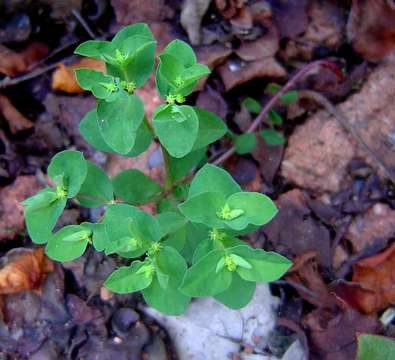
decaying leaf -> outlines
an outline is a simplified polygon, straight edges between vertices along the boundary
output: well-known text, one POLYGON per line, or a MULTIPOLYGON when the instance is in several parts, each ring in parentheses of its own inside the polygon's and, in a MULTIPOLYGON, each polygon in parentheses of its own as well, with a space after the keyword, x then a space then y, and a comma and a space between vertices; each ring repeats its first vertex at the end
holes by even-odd
POLYGON ((242 7, 244 6, 245 0, 215 0, 215 4, 218 10, 225 19, 229 19, 235 16, 242 7))
POLYGON ((362 55, 366 59, 372 61, 377 61, 382 59, 392 51, 395 47, 395 3, 391 0, 354 0, 349 18, 347 32, 348 37, 356 51, 362 55))
POLYGON ((85 91, 78 85, 75 76, 75 69, 83 68, 87 68, 105 72, 105 66, 104 62, 95 59, 87 58, 83 58, 76 63, 69 66, 63 65, 65 64, 60 64, 57 70, 53 72, 52 79, 52 87, 54 90, 61 91, 68 93, 81 93, 85 91))
POLYGON ((17 110, 11 102, 7 97, 0 94, 0 112, 8 123, 10 130, 14 134, 20 131, 26 130, 32 128, 34 125, 32 121, 27 118, 17 110))
POLYGON ((0 74, 12 77, 24 72, 33 64, 41 59, 46 56, 49 50, 46 44, 38 42, 31 42, 25 49, 21 51, 17 52, 6 47, 0 44, 0 74))
POLYGON ((54 269, 53 264, 44 254, 44 249, 41 247, 36 249, 27 249, 19 248, 9 251, 6 256, 2 258, 2 265, 0 269, 0 294, 12 294, 27 290, 36 290, 40 288, 40 286, 46 275, 54 269))
POLYGON ((334 290, 338 296, 350 305, 362 312, 367 314, 371 314, 386 308, 390 305, 395 303, 395 291, 394 287, 395 277, 395 243, 387 249, 377 255, 366 258, 358 262, 354 267, 352 282, 346 282, 344 281, 334 284, 334 290))

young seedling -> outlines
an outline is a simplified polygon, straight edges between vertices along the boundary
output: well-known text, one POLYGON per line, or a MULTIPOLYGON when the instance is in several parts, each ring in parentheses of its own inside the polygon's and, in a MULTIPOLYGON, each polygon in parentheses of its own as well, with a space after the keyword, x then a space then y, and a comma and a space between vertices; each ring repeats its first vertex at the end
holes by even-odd
POLYGON ((103 284, 111 291, 122 294, 140 291, 148 304, 164 313, 174 315, 183 313, 192 297, 210 296, 233 309, 241 308, 251 300, 257 283, 273 281, 282 276, 292 264, 289 260, 278 254, 251 247, 237 237, 252 232, 272 219, 278 210, 266 195, 243 191, 226 171, 214 165, 205 164, 207 147, 227 133, 227 128, 223 121, 211 112, 185 104, 185 98, 193 91, 199 80, 211 72, 206 66, 198 63, 191 47, 179 40, 171 41, 159 56, 159 64, 156 69, 156 83, 158 91, 164 103, 157 108, 149 121, 145 116, 143 102, 134 91, 145 84, 154 69, 156 41, 146 24, 135 24, 122 29, 111 41, 87 41, 76 48, 77 54, 102 60, 106 63, 106 73, 85 69, 76 70, 77 80, 82 88, 90 91, 97 99, 97 107, 85 115, 80 124, 80 132, 87 142, 100 151, 134 157, 146 151, 152 141, 158 141, 162 149, 167 179, 162 186, 137 169, 126 170, 110 179, 102 169, 85 158, 80 151, 66 150, 54 156, 48 167, 48 175, 53 185, 24 201, 26 222, 29 235, 35 244, 45 244, 46 255, 57 261, 64 262, 77 259, 90 247, 109 256, 120 256, 127 265, 116 269, 103 284), (66 226, 54 232, 57 221, 70 199, 87 208, 106 207, 100 222, 66 226), (156 203, 157 214, 153 215, 137 207, 150 202, 156 203), (190 173, 200 167, 190 183, 190 173))

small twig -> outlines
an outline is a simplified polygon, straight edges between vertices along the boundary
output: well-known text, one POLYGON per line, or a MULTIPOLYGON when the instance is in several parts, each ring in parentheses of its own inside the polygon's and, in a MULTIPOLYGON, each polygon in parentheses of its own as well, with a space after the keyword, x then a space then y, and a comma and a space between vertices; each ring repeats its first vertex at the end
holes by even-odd
POLYGON ((76 9, 72 9, 72 13, 75 17, 80 23, 84 29, 92 39, 96 40, 96 36, 92 29, 91 29, 89 25, 82 16, 80 12, 76 9))
MULTIPOLYGON (((332 69, 336 67, 333 63, 328 60, 318 60, 304 66, 292 76, 288 82, 268 101, 254 121, 250 126, 247 131, 247 133, 252 133, 256 131, 260 124, 266 117, 269 111, 279 100, 285 93, 295 86, 295 84, 309 72, 313 69, 317 67, 322 66, 328 67, 332 69)), ((213 162, 213 164, 218 165, 222 163, 235 153, 235 147, 233 146, 213 162)))
POLYGON ((325 110, 331 114, 347 132, 355 138, 355 139, 364 149, 383 171, 391 182, 395 185, 395 177, 391 171, 380 157, 373 151, 339 108, 334 105, 325 97, 319 93, 309 90, 303 90, 299 92, 299 96, 315 101, 318 104, 325 108, 325 110))
POLYGON ((0 82, 0 89, 19 84, 20 83, 25 81, 30 80, 43 74, 52 70, 58 66, 63 61, 59 61, 59 62, 49 65, 31 72, 22 76, 15 78, 7 78, 1 81, 0 82))

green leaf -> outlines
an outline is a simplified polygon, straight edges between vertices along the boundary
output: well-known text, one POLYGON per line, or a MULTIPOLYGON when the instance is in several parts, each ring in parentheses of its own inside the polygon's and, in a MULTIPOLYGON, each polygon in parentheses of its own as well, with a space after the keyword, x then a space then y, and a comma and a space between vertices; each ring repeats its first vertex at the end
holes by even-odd
MULTIPOLYGON (((67 198, 56 198, 52 201, 54 192, 52 189, 46 189, 35 196, 43 197, 43 193, 50 194, 46 198, 50 201, 46 204, 41 200, 39 205, 36 203, 27 207, 24 211, 24 215, 28 233, 34 243, 39 244, 45 244, 52 235, 52 231, 58 219, 62 213, 66 205, 67 198)), ((35 201, 30 198, 29 201, 30 204, 35 201)))
POLYGON ((163 190, 156 182, 154 182, 151 178, 147 176, 139 170, 135 169, 130 169, 122 172, 115 176, 112 180, 113 185, 116 196, 127 202, 137 205, 145 204, 149 202, 158 194, 163 190))
POLYGON ((41 190, 36 194, 24 200, 22 203, 24 206, 28 206, 30 210, 34 210, 42 208, 47 206, 58 199, 57 193, 50 188, 46 188, 41 190))
POLYGON ((298 91, 294 90, 286 92, 284 95, 283 94, 280 98, 280 101, 285 105, 289 105, 294 103, 298 101, 299 95, 298 96, 298 91))
POLYGON ((185 42, 181 40, 177 39, 175 39, 166 46, 163 52, 165 54, 169 54, 177 58, 182 63, 184 67, 190 67, 196 63, 197 61, 196 56, 192 48, 185 42))
POLYGON ((276 206, 270 198, 263 194, 255 192, 240 192, 231 195, 226 201, 231 210, 236 209, 244 211, 240 216, 235 217, 234 219, 225 221, 226 224, 233 229, 237 230, 241 230, 245 228, 250 224, 259 226, 267 223, 277 214, 278 210, 276 206))
POLYGON ((211 112, 206 110, 194 107, 194 111, 196 112, 199 122, 198 134, 194 145, 192 150, 195 150, 206 147, 208 145, 216 141, 226 134, 228 130, 225 124, 218 116, 211 112))
POLYGON ((46 246, 45 251, 48 256, 52 259, 56 261, 63 262, 67 262, 72 261, 83 255, 86 249, 89 240, 92 234, 91 230, 88 229, 82 225, 70 225, 64 227, 54 234, 49 240, 46 246))
POLYGON ((225 268, 217 272, 216 270, 218 262, 224 257, 224 251, 220 250, 213 250, 187 270, 182 284, 180 290, 185 294, 192 297, 198 297, 211 296, 219 294, 226 290, 230 286, 232 279, 232 274, 225 268))
POLYGON ((188 194, 188 198, 190 198, 201 193, 208 192, 217 192, 221 194, 226 197, 234 193, 242 191, 240 187, 233 179, 230 174, 221 168, 210 164, 207 164, 199 170, 192 181, 188 194))
POLYGON ((120 47, 125 40, 130 37, 137 35, 144 36, 152 39, 153 41, 153 35, 148 25, 144 23, 137 23, 130 25, 123 28, 115 35, 111 42, 118 47, 120 47))
POLYGON ((358 337, 358 345, 357 360, 390 360, 395 359, 395 341, 391 338, 376 335, 364 334, 360 334, 358 337))
POLYGON ((243 106, 251 113, 255 114, 259 114, 262 108, 261 104, 257 101, 254 99, 250 97, 248 97, 243 100, 242 105, 243 106))
POLYGON ((187 234, 187 226, 185 226, 168 235, 166 239, 165 239, 163 243, 164 245, 172 247, 178 251, 181 252, 185 249, 187 238, 186 240, 187 234))
POLYGON ((281 88, 281 86, 275 83, 269 83, 266 87, 264 93, 265 91, 265 94, 273 95, 277 93, 281 88))
POLYGON ((110 202, 113 200, 113 187, 111 182, 106 173, 99 167, 93 163, 87 160, 87 170, 88 168, 87 176, 79 191, 76 198, 82 206, 89 208, 95 208, 110 202))
POLYGON ((97 109, 97 117, 98 125, 101 134, 106 143, 115 151, 123 155, 125 155, 131 151, 135 143, 137 129, 140 127, 144 117, 144 108, 140 98, 134 95, 124 95, 111 102, 100 100, 97 109))
POLYGON ((285 139, 283 135, 279 132, 273 129, 266 129, 261 131, 260 130, 260 135, 263 139, 268 145, 282 145, 285 143, 285 139))
POLYGON ((87 165, 83 155, 81 152, 72 150, 65 150, 57 154, 52 158, 47 171, 50 178, 56 183, 56 178, 63 177, 63 185, 66 189, 68 198, 74 197, 79 191, 87 175, 87 165))
POLYGON ((270 120, 273 125, 281 125, 283 124, 283 120, 280 114, 274 110, 269 110, 268 115, 268 116, 270 120))
POLYGON ((169 105, 154 114, 153 121, 153 125, 156 133, 161 143, 166 149, 170 155, 176 158, 181 158, 190 153, 198 133, 199 122, 196 114, 192 107, 184 105, 180 106, 174 105, 169 105))
POLYGON ((105 41, 90 40, 81 44, 75 49, 74 53, 79 55, 97 59, 106 61, 106 56, 111 56, 115 55, 116 47, 111 42, 105 41))
POLYGON ((171 177, 173 181, 179 181, 185 176, 195 167, 207 159, 206 154, 206 149, 205 148, 197 150, 191 152, 185 156, 181 158, 176 158, 170 157, 169 166, 169 172, 171 177))
POLYGON ((185 227, 185 243, 181 251, 181 253, 188 262, 192 264, 193 256, 198 245, 207 238, 209 228, 204 225, 200 224, 192 223, 188 222, 185 227))
MULTIPOLYGON (((79 127, 80 132, 85 141, 98 150, 103 152, 114 153, 113 149, 105 142, 101 134, 98 124, 96 108, 87 113, 81 121, 79 127)), ((134 145, 130 152, 128 152, 125 156, 129 157, 133 157, 137 156, 146 150, 149 146, 152 140, 153 136, 151 131, 146 123, 145 119, 141 124, 137 131, 134 145)))
POLYGON ((266 252, 261 249, 254 249, 246 245, 244 246, 239 246, 228 249, 228 251, 239 256, 248 262, 253 267, 250 269, 238 266, 236 270, 240 277, 247 281, 258 282, 270 282, 281 278, 292 265, 292 262, 279 254, 272 252, 266 252))
POLYGON ((94 96, 99 99, 108 99, 112 97, 114 93, 118 91, 118 85, 116 85, 113 78, 102 73, 102 72, 90 69, 86 69, 78 69, 75 71, 76 77, 78 83, 82 88, 86 90, 91 91, 94 96))
POLYGON ((175 232, 181 228, 185 225, 187 221, 185 217, 184 217, 180 214, 176 212, 171 211, 167 211, 159 214, 155 216, 158 222, 161 229, 162 237, 175 232))
POLYGON ((217 217, 217 211, 223 207, 225 203, 225 197, 221 193, 209 192, 205 192, 189 198, 187 201, 179 205, 179 208, 182 214, 192 222, 205 224, 207 226, 217 228, 224 228, 225 226, 223 221, 217 217))
POLYGON ((176 92, 177 84, 176 79, 181 79, 181 75, 185 68, 184 66, 178 57, 168 54, 163 54, 159 56, 160 62, 157 69, 156 76, 156 82, 158 90, 162 98, 164 98, 171 93, 173 94, 176 92))
POLYGON ((156 274, 150 286, 143 290, 143 295, 148 304, 158 310, 168 315, 178 315, 184 312, 190 300, 190 297, 183 294, 178 290, 187 269, 187 265, 184 259, 177 251, 170 247, 164 246, 160 251, 155 260, 156 274), (161 286, 158 274, 165 274, 168 278, 167 285, 165 288, 161 286))
POLYGON ((257 144, 256 137, 255 133, 244 133, 236 138, 235 144, 236 152, 241 155, 245 154, 250 153, 254 150, 257 144))
MULTIPOLYGON (((105 227, 105 224, 101 223, 97 223, 93 224, 89 224, 89 228, 91 229, 93 233, 92 240, 93 245, 96 251, 102 251, 105 249, 109 242, 105 227)), ((85 226, 87 226, 86 223, 85 226)))
POLYGON ((232 273, 232 281, 230 287, 223 292, 219 294, 217 294, 214 298, 221 303, 230 308, 236 310, 242 308, 248 304, 251 300, 255 292, 256 286, 255 282, 246 281, 241 278, 237 273, 232 273))
POLYGON ((142 290, 148 287, 152 283, 153 277, 153 272, 147 271, 142 271, 147 267, 151 265, 147 262, 135 261, 129 266, 121 267, 113 272, 105 281, 104 286, 113 292, 121 294, 125 294, 142 290))

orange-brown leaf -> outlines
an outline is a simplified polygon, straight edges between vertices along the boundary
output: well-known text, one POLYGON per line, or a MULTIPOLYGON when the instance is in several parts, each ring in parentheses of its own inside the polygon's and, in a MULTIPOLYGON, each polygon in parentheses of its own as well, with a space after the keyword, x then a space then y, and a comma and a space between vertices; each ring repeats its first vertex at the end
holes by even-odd
POLYGON ((78 84, 76 80, 75 73, 75 69, 82 68, 87 68, 105 72, 105 65, 102 61, 94 59, 87 58, 83 58, 78 62, 69 66, 62 64, 59 65, 57 70, 53 72, 52 79, 52 87, 54 90, 61 91, 72 94, 76 93, 80 93, 85 92, 78 84))
POLYGON ((10 101, 8 98, 0 94, 0 112, 8 123, 9 126, 12 133, 14 134, 20 131, 32 128, 34 125, 32 121, 31 121, 18 111, 10 101))

